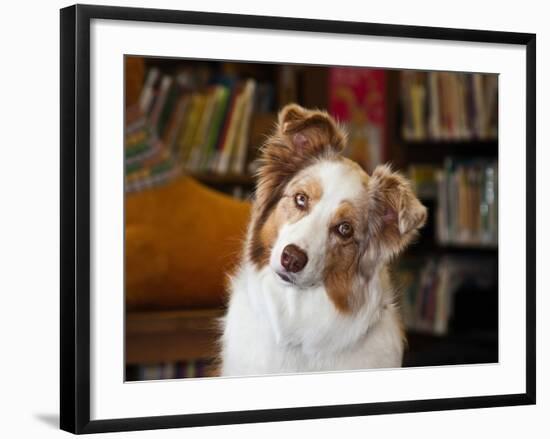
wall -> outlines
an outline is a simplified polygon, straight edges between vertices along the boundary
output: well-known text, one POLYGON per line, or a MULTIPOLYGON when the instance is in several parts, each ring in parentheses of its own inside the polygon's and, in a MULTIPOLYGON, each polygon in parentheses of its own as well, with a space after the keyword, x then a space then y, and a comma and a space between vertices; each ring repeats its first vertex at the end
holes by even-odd
MULTIPOLYGON (((2 430, 7 429, 13 436, 47 437, 62 436, 56 426, 58 403, 58 247, 58 173, 58 73, 58 9, 70 3, 61 1, 27 2, 5 4, 2 13, 2 66, 0 70, 2 126, 2 170, 0 174, 1 199, 5 204, 0 210, 0 248, 2 304, 0 322, 2 345, 0 362, 2 430)), ((542 122, 549 119, 550 92, 547 79, 550 75, 550 34, 543 2, 528 1, 508 3, 498 2, 462 1, 455 8, 447 2, 435 1, 359 2, 351 0, 311 3, 282 0, 266 3, 241 0, 229 1, 105 1, 99 2, 123 5, 317 18, 533 32, 538 33, 538 184, 538 225, 550 221, 548 205, 543 203, 550 176, 542 173, 550 158, 541 146, 550 142, 548 128, 542 122)), ((550 350, 548 340, 550 325, 543 317, 548 308, 548 300, 543 293, 549 289, 550 278, 542 272, 548 265, 548 256, 542 248, 550 246, 548 231, 539 226, 538 291, 539 402, 537 406, 373 417, 196 429, 183 432, 178 430, 127 434, 142 437, 172 437, 213 438, 222 435, 249 437, 296 437, 300 435, 394 437, 446 438, 516 436, 545 437, 550 429, 544 415, 550 411, 549 378, 539 371, 548 370, 550 350)))

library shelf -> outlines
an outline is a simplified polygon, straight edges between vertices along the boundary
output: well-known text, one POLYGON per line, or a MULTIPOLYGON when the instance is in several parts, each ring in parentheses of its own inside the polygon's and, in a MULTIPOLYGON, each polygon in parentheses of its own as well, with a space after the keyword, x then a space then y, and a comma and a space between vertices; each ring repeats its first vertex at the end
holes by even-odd
POLYGON ((254 176, 245 174, 224 174, 202 173, 189 173, 188 175, 192 177, 198 181, 206 185, 210 185, 215 187, 224 186, 243 186, 250 187, 254 186, 255 182, 254 176))
POLYGON ((407 163, 442 163, 447 157, 466 158, 476 157, 477 158, 497 158, 499 145, 497 140, 489 140, 485 141, 475 140, 470 141, 400 141, 403 148, 407 163))

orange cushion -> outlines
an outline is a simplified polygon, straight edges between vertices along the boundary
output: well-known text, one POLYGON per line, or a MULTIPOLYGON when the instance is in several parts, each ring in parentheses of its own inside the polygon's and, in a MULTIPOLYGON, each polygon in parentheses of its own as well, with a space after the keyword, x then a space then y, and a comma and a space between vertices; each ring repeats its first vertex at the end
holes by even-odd
POLYGON ((250 212, 250 203, 241 201, 206 187, 189 177, 184 177, 166 186, 126 195, 126 226, 125 259, 126 304, 131 309, 156 309, 217 306, 224 302, 227 276, 239 261, 250 212))

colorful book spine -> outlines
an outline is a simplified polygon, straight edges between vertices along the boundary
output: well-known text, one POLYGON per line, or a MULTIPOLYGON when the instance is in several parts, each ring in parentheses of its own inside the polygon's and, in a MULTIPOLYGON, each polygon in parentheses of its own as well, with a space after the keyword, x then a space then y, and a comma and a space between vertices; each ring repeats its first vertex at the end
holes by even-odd
POLYGON ((212 121, 206 136, 206 140, 204 146, 204 151, 199 170, 202 171, 208 171, 212 168, 216 158, 216 147, 227 111, 227 107, 230 94, 229 88, 220 84, 217 88, 212 121))
POLYGON ((236 141, 236 151, 231 170, 235 174, 241 174, 245 173, 245 165, 249 139, 250 125, 252 115, 254 100, 254 95, 256 86, 256 82, 250 78, 246 83, 243 93, 244 104, 242 119, 238 131, 236 141))
POLYGON ((439 243, 447 245, 470 246, 496 246, 498 242, 498 170, 496 162, 481 160, 460 161, 450 158, 445 161, 445 166, 437 175, 438 193, 437 214, 437 238, 439 243))

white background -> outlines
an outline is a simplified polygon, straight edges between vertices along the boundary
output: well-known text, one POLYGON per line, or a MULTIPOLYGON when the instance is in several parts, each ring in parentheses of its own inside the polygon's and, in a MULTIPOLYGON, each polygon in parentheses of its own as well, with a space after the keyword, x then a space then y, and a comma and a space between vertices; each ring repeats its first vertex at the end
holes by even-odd
POLYGON ((92 23, 91 85, 92 179, 92 244, 91 333, 92 382, 91 419, 106 419, 177 414, 370 402, 521 393, 525 391, 524 345, 525 289, 525 250, 525 156, 516 152, 525 145, 525 49, 517 46, 501 45, 447 43, 406 39, 365 38, 354 36, 321 37, 308 33, 176 26, 104 21, 92 23), (254 378, 228 378, 213 380, 178 380, 174 382, 123 383, 123 293, 123 156, 120 144, 123 134, 123 53, 142 53, 155 55, 338 64, 343 65, 365 62, 378 67, 466 70, 474 68, 480 71, 499 73, 499 176, 501 196, 499 202, 500 228, 499 365, 470 365, 466 367, 414 368, 394 370, 275 376, 254 378), (189 41, 201 42, 191 47, 182 43, 189 41))
MULTIPOLYGON (((2 13, 2 65, 0 69, 2 137, 2 169, 0 173, 0 195, 3 203, 0 209, 0 265, 2 304, 0 320, 1 335, 0 386, 0 427, 7 437, 51 437, 64 434, 56 430, 58 407, 58 295, 59 275, 58 214, 59 210, 58 181, 59 28, 58 8, 69 3, 51 1, 47 4, 26 1, 17 6, 4 7, 2 13)), ((548 207, 543 204, 550 177, 543 173, 549 157, 540 146, 548 143, 548 133, 543 121, 548 119, 549 88, 543 78, 550 77, 548 58, 543 56, 550 48, 550 32, 547 21, 549 14, 541 9, 544 2, 516 2, 509 6, 499 2, 460 1, 456 7, 446 2, 362 2, 341 0, 333 3, 278 1, 261 5, 243 1, 184 1, 128 2, 118 1, 118 5, 156 7, 394 23, 533 32, 538 34, 538 205, 538 322, 538 406, 506 408, 281 423, 119 434, 117 436, 164 437, 218 437, 222 435, 249 437, 271 437, 309 435, 332 437, 338 435, 431 438, 490 437, 548 437, 550 430, 547 417, 550 411, 549 380, 541 371, 548 368, 549 353, 548 340, 549 325, 543 316, 548 309, 548 301, 544 295, 549 279, 543 272, 547 265, 542 249, 549 245, 548 234, 540 225, 548 222, 548 207)))

